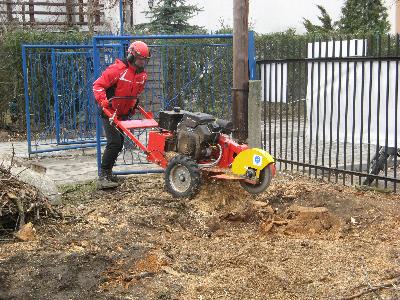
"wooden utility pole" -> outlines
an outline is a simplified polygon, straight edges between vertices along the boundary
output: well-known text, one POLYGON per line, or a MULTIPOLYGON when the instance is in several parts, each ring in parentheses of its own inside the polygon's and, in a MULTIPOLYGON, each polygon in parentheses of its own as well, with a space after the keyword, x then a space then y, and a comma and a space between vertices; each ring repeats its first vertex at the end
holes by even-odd
POLYGON ((249 85, 248 64, 248 24, 249 4, 249 0, 233 0, 234 5, 233 6, 233 55, 233 111, 234 137, 240 142, 246 142, 248 135, 248 89, 249 85))

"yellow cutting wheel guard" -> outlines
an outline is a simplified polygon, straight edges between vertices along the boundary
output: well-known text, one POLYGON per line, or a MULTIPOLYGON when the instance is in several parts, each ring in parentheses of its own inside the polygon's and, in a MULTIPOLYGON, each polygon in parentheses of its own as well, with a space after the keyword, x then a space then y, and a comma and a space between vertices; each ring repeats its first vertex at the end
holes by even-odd
POLYGON ((263 169, 269 164, 274 163, 274 159, 268 152, 258 148, 251 148, 253 149, 248 149, 241 152, 236 156, 232 164, 232 173, 241 176, 245 175, 248 168, 252 168, 256 170, 256 177, 259 178, 260 172, 263 169))

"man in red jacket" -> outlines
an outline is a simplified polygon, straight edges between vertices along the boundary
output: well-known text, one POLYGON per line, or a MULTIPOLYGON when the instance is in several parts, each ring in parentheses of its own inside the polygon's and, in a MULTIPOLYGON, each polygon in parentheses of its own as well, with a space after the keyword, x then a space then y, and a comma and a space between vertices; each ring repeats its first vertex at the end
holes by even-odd
MULTIPOLYGON (((95 98, 101 108, 108 107, 119 119, 126 119, 133 114, 138 102, 138 96, 143 92, 147 78, 147 74, 144 69, 150 56, 150 52, 148 47, 144 42, 136 41, 130 45, 126 59, 121 60, 117 59, 114 64, 110 65, 93 84, 93 90, 95 98)), ((117 129, 110 124, 106 115, 102 113, 104 129, 107 140, 107 144, 102 158, 101 169, 98 184, 98 189, 114 188, 118 186, 117 180, 116 176, 112 175, 112 169, 119 154, 123 147, 124 137, 117 129)))

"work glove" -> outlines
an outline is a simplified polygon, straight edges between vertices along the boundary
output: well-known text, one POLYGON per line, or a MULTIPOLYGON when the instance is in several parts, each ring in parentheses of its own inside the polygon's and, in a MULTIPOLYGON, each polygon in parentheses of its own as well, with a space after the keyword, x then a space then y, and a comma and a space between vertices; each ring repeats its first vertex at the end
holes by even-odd
POLYGON ((128 116, 131 117, 135 115, 136 111, 136 109, 139 103, 139 99, 137 97, 135 104, 130 108, 128 112, 128 116))
POLYGON ((133 107, 129 109, 128 113, 128 117, 129 119, 135 115, 135 113, 136 113, 134 108, 133 107))

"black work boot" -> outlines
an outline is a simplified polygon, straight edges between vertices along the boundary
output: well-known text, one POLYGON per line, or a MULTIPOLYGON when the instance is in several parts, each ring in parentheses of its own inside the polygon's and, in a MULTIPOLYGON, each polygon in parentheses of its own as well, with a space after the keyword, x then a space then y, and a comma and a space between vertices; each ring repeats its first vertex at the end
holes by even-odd
MULTIPOLYGON (((119 186, 119 184, 115 182, 114 182, 108 177, 110 176, 108 170, 102 170, 97 183, 97 187, 99 190, 115 188, 119 186)), ((110 171, 111 173, 111 170, 110 171)))
POLYGON ((117 175, 113 174, 112 171, 113 170, 105 170, 105 172, 107 179, 113 182, 117 182, 119 181, 117 175))

